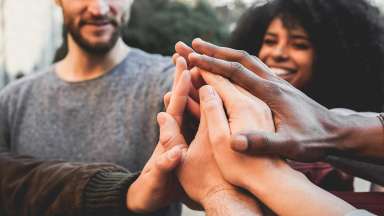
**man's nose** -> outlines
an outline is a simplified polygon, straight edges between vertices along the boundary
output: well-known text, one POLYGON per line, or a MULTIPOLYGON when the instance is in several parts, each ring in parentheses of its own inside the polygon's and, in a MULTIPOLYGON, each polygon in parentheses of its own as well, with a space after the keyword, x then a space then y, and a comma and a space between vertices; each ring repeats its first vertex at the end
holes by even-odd
POLYGON ((89 2, 91 3, 90 4, 88 8, 88 9, 93 16, 103 16, 108 14, 109 10, 109 0, 93 0, 89 2))

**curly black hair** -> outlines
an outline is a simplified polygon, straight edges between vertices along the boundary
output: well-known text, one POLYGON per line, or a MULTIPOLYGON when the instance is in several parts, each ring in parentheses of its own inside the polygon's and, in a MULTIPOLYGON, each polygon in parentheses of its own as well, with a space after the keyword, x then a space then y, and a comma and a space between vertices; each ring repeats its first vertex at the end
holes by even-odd
POLYGON ((381 112, 384 98, 382 86, 384 69, 384 27, 383 18, 378 8, 363 0, 273 0, 261 5, 254 5, 241 17, 230 38, 228 46, 237 49, 244 50, 254 55, 258 55, 263 41, 264 35, 270 23, 274 18, 279 17, 283 19, 284 25, 289 25, 289 23, 298 24, 303 27, 308 34, 315 51, 315 60, 313 68, 313 77, 308 87, 302 90, 311 97, 328 108, 347 108, 359 111, 370 111, 381 112))

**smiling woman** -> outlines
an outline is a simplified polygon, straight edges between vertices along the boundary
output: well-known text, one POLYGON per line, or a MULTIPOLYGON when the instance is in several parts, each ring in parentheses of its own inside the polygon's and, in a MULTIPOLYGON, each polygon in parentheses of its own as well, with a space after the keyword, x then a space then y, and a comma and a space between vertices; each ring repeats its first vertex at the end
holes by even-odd
POLYGON ((276 17, 271 22, 264 37, 262 46, 259 53, 259 58, 270 67, 275 74, 283 78, 298 88, 303 88, 309 81, 312 75, 312 70, 314 58, 314 51, 313 46, 305 30, 298 24, 293 25, 288 28, 287 25, 281 17, 276 17))
MULTIPOLYGON (((229 46, 236 49, 245 50, 261 59, 276 74, 304 92, 321 104, 329 108, 345 108, 357 111, 368 111, 381 112, 383 104, 382 73, 384 69, 384 34, 383 19, 378 9, 365 0, 357 0, 353 1, 345 0, 273 0, 261 6, 254 5, 243 15, 232 35, 229 46)), ((325 163, 300 163, 291 161, 290 165, 307 175, 311 181, 327 190, 334 191, 353 191, 352 177, 340 171, 325 163)))
POLYGON ((336 108, 340 107, 352 109, 358 111, 372 111, 381 112, 383 95, 381 85, 382 81, 381 71, 384 71, 384 54, 382 18, 379 9, 364 0, 357 0, 352 3, 347 0, 328 0, 324 1, 314 0, 274 0, 264 5, 251 7, 242 17, 232 35, 229 46, 233 48, 244 50, 259 57, 279 75, 320 103, 330 108, 336 108))

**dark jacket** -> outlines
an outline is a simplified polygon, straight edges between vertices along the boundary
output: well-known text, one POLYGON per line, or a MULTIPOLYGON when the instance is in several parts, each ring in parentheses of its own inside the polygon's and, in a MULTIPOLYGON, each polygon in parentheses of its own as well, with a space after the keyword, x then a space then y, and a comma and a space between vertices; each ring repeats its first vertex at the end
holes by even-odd
POLYGON ((129 186, 136 178, 137 174, 130 173, 125 169, 113 164, 108 164, 94 163, 90 164, 78 163, 71 163, 59 161, 40 161, 27 156, 18 156, 7 153, 0 153, 0 216, 20 216, 25 215, 32 216, 55 215, 71 215, 75 216, 92 215, 127 215, 128 212, 125 206, 126 200, 126 193, 129 186))

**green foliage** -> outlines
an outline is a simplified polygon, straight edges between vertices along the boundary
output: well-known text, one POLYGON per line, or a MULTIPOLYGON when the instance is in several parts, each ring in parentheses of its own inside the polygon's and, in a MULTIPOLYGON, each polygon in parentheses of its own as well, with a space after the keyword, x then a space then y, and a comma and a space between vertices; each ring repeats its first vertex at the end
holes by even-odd
POLYGON ((218 17, 213 7, 206 0, 198 0, 195 6, 190 5, 176 1, 168 0, 136 0, 132 8, 131 19, 128 25, 124 28, 123 35, 124 41, 131 46, 139 48, 152 53, 160 53, 164 55, 172 55, 174 52, 174 44, 178 41, 183 41, 189 44, 195 37, 200 37, 206 40, 219 44, 223 44, 228 36, 229 32, 227 27, 218 17))

